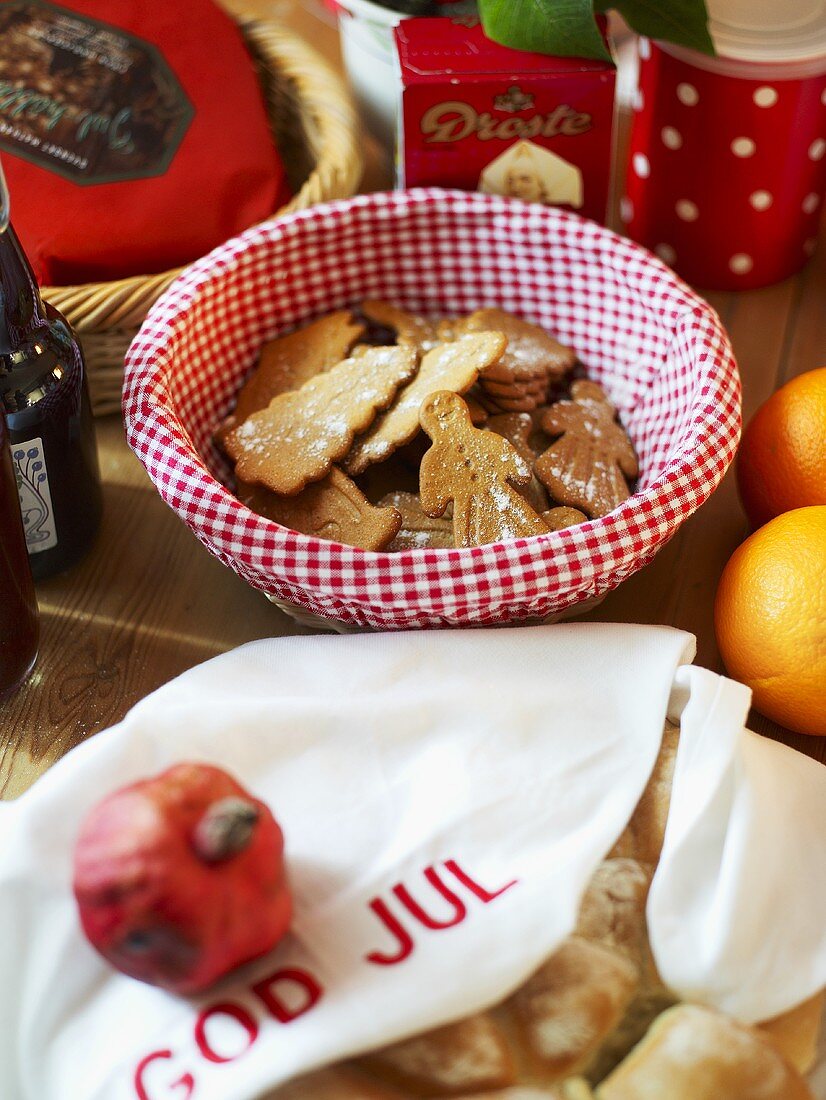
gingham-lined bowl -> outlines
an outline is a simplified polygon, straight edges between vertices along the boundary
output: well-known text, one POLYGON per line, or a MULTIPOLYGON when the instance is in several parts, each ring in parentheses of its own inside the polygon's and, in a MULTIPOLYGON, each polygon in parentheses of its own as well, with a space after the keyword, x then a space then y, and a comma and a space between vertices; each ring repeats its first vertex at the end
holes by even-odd
POLYGON ((155 305, 128 353, 124 401, 127 437, 162 496, 207 547, 250 584, 282 603, 346 625, 397 628, 451 624, 486 624, 558 614, 607 592, 648 562, 717 486, 733 457, 741 428, 739 379, 728 340, 714 311, 648 252, 587 220, 555 209, 482 194, 429 190, 367 195, 315 207, 249 230, 189 268, 155 305), (372 553, 295 533, 249 511, 230 492, 231 471, 210 438, 265 341, 284 330, 367 297, 382 298, 427 315, 460 314, 482 307, 501 307, 542 325, 573 347, 616 404, 640 457, 641 475, 637 492, 609 516, 546 535, 470 549, 372 553))

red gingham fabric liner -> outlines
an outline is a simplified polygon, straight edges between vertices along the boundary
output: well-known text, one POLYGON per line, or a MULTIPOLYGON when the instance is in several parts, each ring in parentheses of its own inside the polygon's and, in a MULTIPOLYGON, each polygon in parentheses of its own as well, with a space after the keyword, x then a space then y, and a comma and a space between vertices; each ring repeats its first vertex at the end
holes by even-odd
POLYGON ((128 440, 164 499, 213 553, 257 589, 321 616, 357 626, 400 628, 454 624, 490 624, 560 612, 583 600, 604 594, 645 564, 717 487, 734 455, 740 432, 740 385, 729 342, 714 311, 648 252, 589 221, 555 209, 482 194, 426 189, 361 196, 312 208, 248 231, 190 267, 157 302, 128 353, 123 406, 128 440), (383 297, 409 309, 439 316, 496 305, 544 326, 578 351, 590 374, 607 387, 636 446, 643 471, 637 493, 609 516, 547 535, 470 549, 375 554, 298 534, 252 513, 229 492, 230 470, 210 439, 264 341, 289 328, 367 297, 383 297))

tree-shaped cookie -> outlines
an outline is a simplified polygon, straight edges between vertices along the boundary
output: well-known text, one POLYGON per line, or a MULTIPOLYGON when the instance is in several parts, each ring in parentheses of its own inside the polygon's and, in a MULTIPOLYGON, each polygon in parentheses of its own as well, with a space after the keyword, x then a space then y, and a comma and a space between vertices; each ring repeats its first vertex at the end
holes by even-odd
POLYGON ((504 336, 497 332, 482 332, 467 335, 455 341, 439 345, 423 355, 415 378, 402 389, 387 412, 378 417, 368 432, 358 439, 342 465, 349 475, 358 476, 371 464, 385 460, 396 450, 413 440, 420 431, 419 414, 423 401, 432 393, 442 390, 450 390, 460 393, 470 388, 480 372, 500 357, 507 346, 504 336))
POLYGON ((264 486, 281 495, 295 495, 307 485, 324 477, 333 465, 347 454, 356 435, 369 427, 379 410, 389 405, 400 386, 416 372, 417 363, 415 348, 374 347, 355 358, 347 359, 307 382, 301 389, 276 396, 265 409, 255 413, 225 436, 224 445, 227 455, 236 462, 236 475, 239 480, 264 486))
POLYGON ((634 479, 638 473, 638 462, 631 443, 624 429, 616 420, 616 411, 599 385, 589 380, 579 380, 571 386, 571 400, 558 401, 542 414, 540 425, 547 434, 558 437, 536 461, 534 470, 553 498, 561 504, 580 509, 592 518, 607 515, 631 494, 626 479, 634 479))
POLYGON ((452 500, 454 507, 453 521, 455 547, 466 547, 546 533, 547 526, 517 490, 530 482, 531 472, 527 464, 507 440, 493 432, 474 428, 466 405, 458 395, 449 391, 439 391, 429 396, 422 405, 420 413, 421 426, 434 443, 423 458, 420 471, 420 499, 424 512, 434 518, 443 515, 452 500))
POLYGON ((364 332, 364 326, 353 321, 350 311, 344 310, 331 313, 296 331, 270 341, 263 346, 256 369, 244 384, 238 394, 235 408, 216 435, 221 441, 231 429, 244 422, 250 415, 265 408, 274 397, 282 393, 298 389, 313 377, 327 370, 344 359, 356 341, 364 332))

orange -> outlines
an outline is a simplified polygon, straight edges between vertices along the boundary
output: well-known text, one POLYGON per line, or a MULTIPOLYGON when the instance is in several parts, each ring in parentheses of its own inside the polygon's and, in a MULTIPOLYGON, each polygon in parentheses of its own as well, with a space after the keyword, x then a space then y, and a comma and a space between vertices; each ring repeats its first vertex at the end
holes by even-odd
POLYGON ((775 393, 761 406, 745 430, 739 452, 737 466, 737 479, 743 505, 753 526, 757 527, 785 511, 806 506, 826 504, 826 368, 820 368, 794 378, 775 393))
POLYGON ((766 523, 737 548, 724 569, 717 592, 714 611, 716 638, 728 673, 752 688, 754 706, 769 718, 800 733, 826 736, 826 505, 791 510, 766 523))

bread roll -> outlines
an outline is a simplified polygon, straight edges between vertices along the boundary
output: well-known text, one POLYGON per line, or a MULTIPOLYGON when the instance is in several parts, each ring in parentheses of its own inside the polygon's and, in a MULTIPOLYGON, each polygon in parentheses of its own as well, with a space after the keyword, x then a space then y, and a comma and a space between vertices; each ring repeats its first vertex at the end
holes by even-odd
POLYGON ((594 875, 583 899, 577 929, 577 935, 615 950, 633 963, 637 970, 639 980, 635 991, 616 1027, 608 1034, 581 1069, 593 1081, 598 1081, 608 1073, 642 1037, 656 1016, 674 1003, 674 998, 664 986, 657 971, 648 941, 645 909, 654 868, 627 857, 604 860, 594 875))
POLYGON ((646 938, 645 907, 653 870, 630 858, 616 858, 604 860, 597 869, 589 884, 581 904, 576 934, 585 939, 615 948, 633 961, 639 960, 646 938))
POLYGON ((399 1093, 386 1089, 345 1067, 336 1066, 305 1075, 290 1082, 270 1094, 263 1100, 402 1100, 399 1093))
POLYGON ((679 740, 679 729, 666 721, 660 749, 653 771, 627 827, 618 839, 608 857, 624 856, 633 858, 655 867, 661 854, 670 803, 671 790, 679 740))
POLYGON ((516 1081, 515 1065, 508 1045, 500 1029, 488 1014, 478 1014, 383 1049, 360 1060, 359 1065, 378 1075, 392 1086, 408 1089, 418 1097, 451 1096, 506 1087, 516 1081))
POLYGON ((638 987, 639 975, 637 967, 616 950, 573 935, 516 993, 511 1002, 520 1023, 525 1046, 548 1080, 553 1081, 579 1072, 587 1066, 604 1041, 619 1024, 638 987))
POLYGON ((645 1037, 622 1063, 596 1089, 597 1100, 750 1100, 815 1100, 806 1084, 773 1046, 756 1031, 719 1012, 693 1005, 681 1005, 665 1012, 656 1020, 645 1037))
POLYGON ((480 1093, 463 1097, 462 1100, 594 1100, 593 1094, 587 1082, 580 1078, 572 1078, 567 1081, 549 1088, 551 1089, 518 1086, 494 1092, 480 1093))
POLYGON ((815 1064, 824 1004, 824 992, 822 991, 786 1013, 758 1025, 758 1030, 772 1042, 786 1059, 793 1066, 802 1074, 808 1073, 815 1064))
POLYGON ((598 867, 582 900, 576 931, 510 999, 490 1011, 424 1034, 358 1060, 347 1067, 311 1075, 275 1093, 276 1100, 418 1100, 423 1097, 460 1096, 465 1100, 813 1100, 800 1075, 813 1065, 823 1004, 822 994, 758 1028, 749 1028, 709 1009, 684 1005, 673 1009, 674 998, 659 978, 648 940, 645 913, 648 891, 663 843, 678 742, 678 729, 667 724, 654 770, 628 826, 609 857, 598 867))

